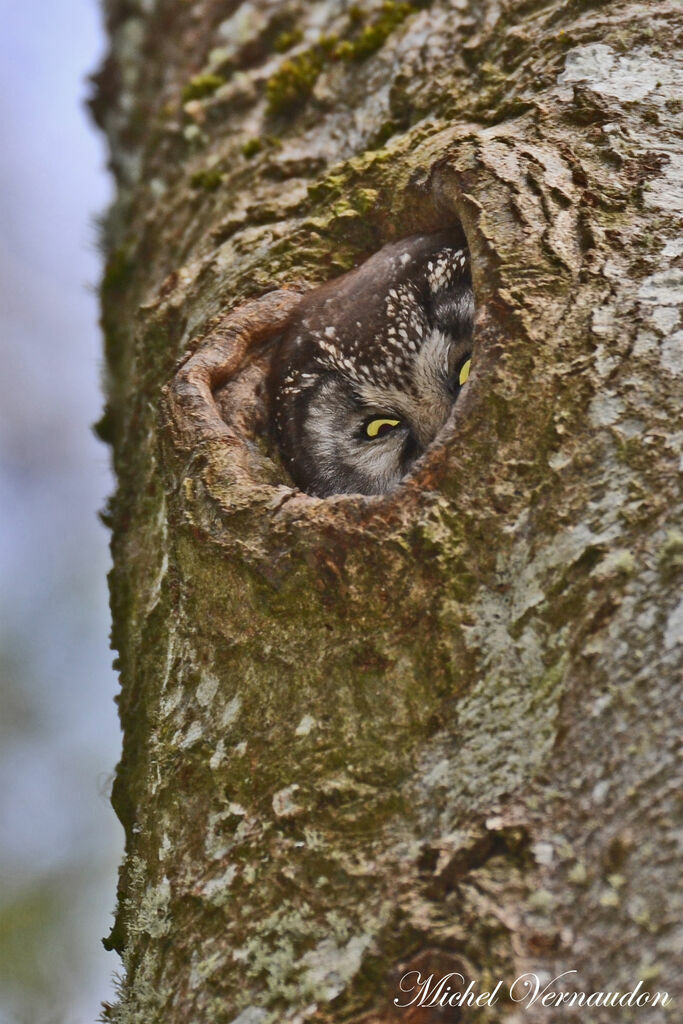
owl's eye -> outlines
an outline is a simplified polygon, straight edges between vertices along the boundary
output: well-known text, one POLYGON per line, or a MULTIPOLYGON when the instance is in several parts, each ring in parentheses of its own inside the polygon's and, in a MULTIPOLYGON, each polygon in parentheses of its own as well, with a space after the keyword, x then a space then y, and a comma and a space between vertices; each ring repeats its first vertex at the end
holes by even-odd
POLYGON ((364 433, 367 438, 373 439, 384 436, 390 432, 396 427, 400 425, 400 420, 380 417, 368 420, 364 427, 364 433))
POLYGON ((469 377, 471 365, 471 356, 468 355, 461 364, 458 371, 458 383, 461 387, 465 384, 469 377))
POLYGON ((463 357, 450 378, 447 385, 449 390, 455 399, 464 384, 466 383, 469 377, 471 365, 471 354, 468 354, 463 357))

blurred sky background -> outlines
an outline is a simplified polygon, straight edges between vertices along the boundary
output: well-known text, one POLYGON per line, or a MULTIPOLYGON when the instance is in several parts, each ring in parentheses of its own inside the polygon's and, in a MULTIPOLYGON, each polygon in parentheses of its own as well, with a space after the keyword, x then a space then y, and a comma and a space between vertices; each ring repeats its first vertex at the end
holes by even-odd
POLYGON ((0 705, 0 1024, 94 1024, 103 999, 112 998, 112 974, 120 968, 116 954, 104 952, 100 942, 111 926, 122 831, 108 803, 109 785, 120 747, 108 637, 109 625, 105 576, 108 566, 108 538, 96 515, 112 485, 108 450, 94 438, 89 426, 99 417, 101 346, 95 288, 101 271, 94 222, 110 200, 112 186, 106 172, 104 142, 85 114, 86 76, 96 68, 105 47, 98 0, 0 0, 0 581, 0 672, 3 678, 0 705))

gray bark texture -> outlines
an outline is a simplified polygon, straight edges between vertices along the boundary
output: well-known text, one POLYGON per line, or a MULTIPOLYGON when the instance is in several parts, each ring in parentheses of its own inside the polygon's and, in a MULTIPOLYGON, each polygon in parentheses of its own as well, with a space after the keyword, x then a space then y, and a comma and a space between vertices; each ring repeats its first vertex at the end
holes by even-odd
POLYGON ((105 229, 108 258, 102 289, 109 400, 99 431, 112 444, 119 487, 106 514, 113 528, 112 604, 124 743, 113 799, 128 836, 111 945, 122 952, 126 976, 106 1019, 117 1024, 367 1024, 465 1022, 666 1022, 681 1018, 680 775, 683 536, 677 487, 681 444, 682 159, 674 135, 680 120, 680 6, 672 0, 445 0, 351 4, 342 0, 105 0, 112 50, 96 80, 95 115, 108 135, 119 194, 105 229), (266 315, 251 341, 267 341, 287 312, 276 297, 329 280, 392 240, 456 219, 465 227, 472 255, 477 317, 473 375, 452 422, 400 489, 389 497, 311 498, 294 490, 256 428, 267 344, 241 372, 203 379, 187 399, 187 356, 213 357, 207 338, 232 353, 251 317, 266 315), (408 972, 475 979, 477 993, 530 971, 547 980, 570 970, 569 991, 668 991, 669 1006, 544 1008, 501 997, 493 1007, 397 1007, 400 979, 408 972), (205 416, 216 400, 226 424, 205 416))

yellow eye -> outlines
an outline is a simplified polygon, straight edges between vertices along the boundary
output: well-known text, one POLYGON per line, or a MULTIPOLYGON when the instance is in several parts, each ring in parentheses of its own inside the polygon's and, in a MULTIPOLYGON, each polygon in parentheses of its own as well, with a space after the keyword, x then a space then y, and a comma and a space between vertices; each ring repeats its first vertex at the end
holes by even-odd
POLYGON ((461 387, 465 384, 469 377, 471 365, 471 358, 467 358, 467 359, 462 365, 459 371, 458 382, 461 387))
POLYGON ((394 428, 400 425, 400 420, 385 418, 378 418, 368 421, 365 427, 366 436, 373 439, 382 436, 390 431, 394 428))

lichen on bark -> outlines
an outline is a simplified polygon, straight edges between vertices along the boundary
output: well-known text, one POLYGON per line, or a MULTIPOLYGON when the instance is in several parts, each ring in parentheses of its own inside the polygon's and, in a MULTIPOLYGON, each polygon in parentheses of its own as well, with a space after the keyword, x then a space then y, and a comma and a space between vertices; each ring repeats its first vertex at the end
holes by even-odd
MULTIPOLYGON (((677 995, 674 829, 681 621, 676 459, 680 458, 680 157, 675 147, 677 62, 669 42, 681 17, 672 3, 506 3, 435 0, 394 17, 382 3, 356 5, 368 25, 392 21, 377 48, 352 61, 320 39, 360 39, 362 20, 341 0, 248 3, 108 0, 111 54, 99 76, 95 113, 109 137, 119 194, 106 228, 110 257, 102 288, 109 407, 101 431, 112 441, 118 488, 107 513, 113 529, 113 641, 119 653, 124 748, 113 797, 128 836, 112 944, 122 951, 126 971, 118 1002, 105 1015, 116 1022, 382 1022, 402 1019, 394 1003, 402 973, 461 971, 484 987, 524 972, 577 970, 584 990, 626 988, 640 976, 677 995), (161 394, 180 361, 225 310, 283 285, 306 287, 342 272, 388 241, 458 216, 469 238, 477 303, 476 364, 467 401, 409 480, 390 498, 306 498, 277 476, 237 478, 228 446, 183 444, 164 415, 161 394), (319 68, 296 103, 274 110, 269 86, 285 64, 317 47, 319 68)), ((472 1022, 551 1020, 550 1011, 501 1004, 469 1011, 472 1022)), ((651 1022, 674 1019, 658 1008, 651 1022)))

